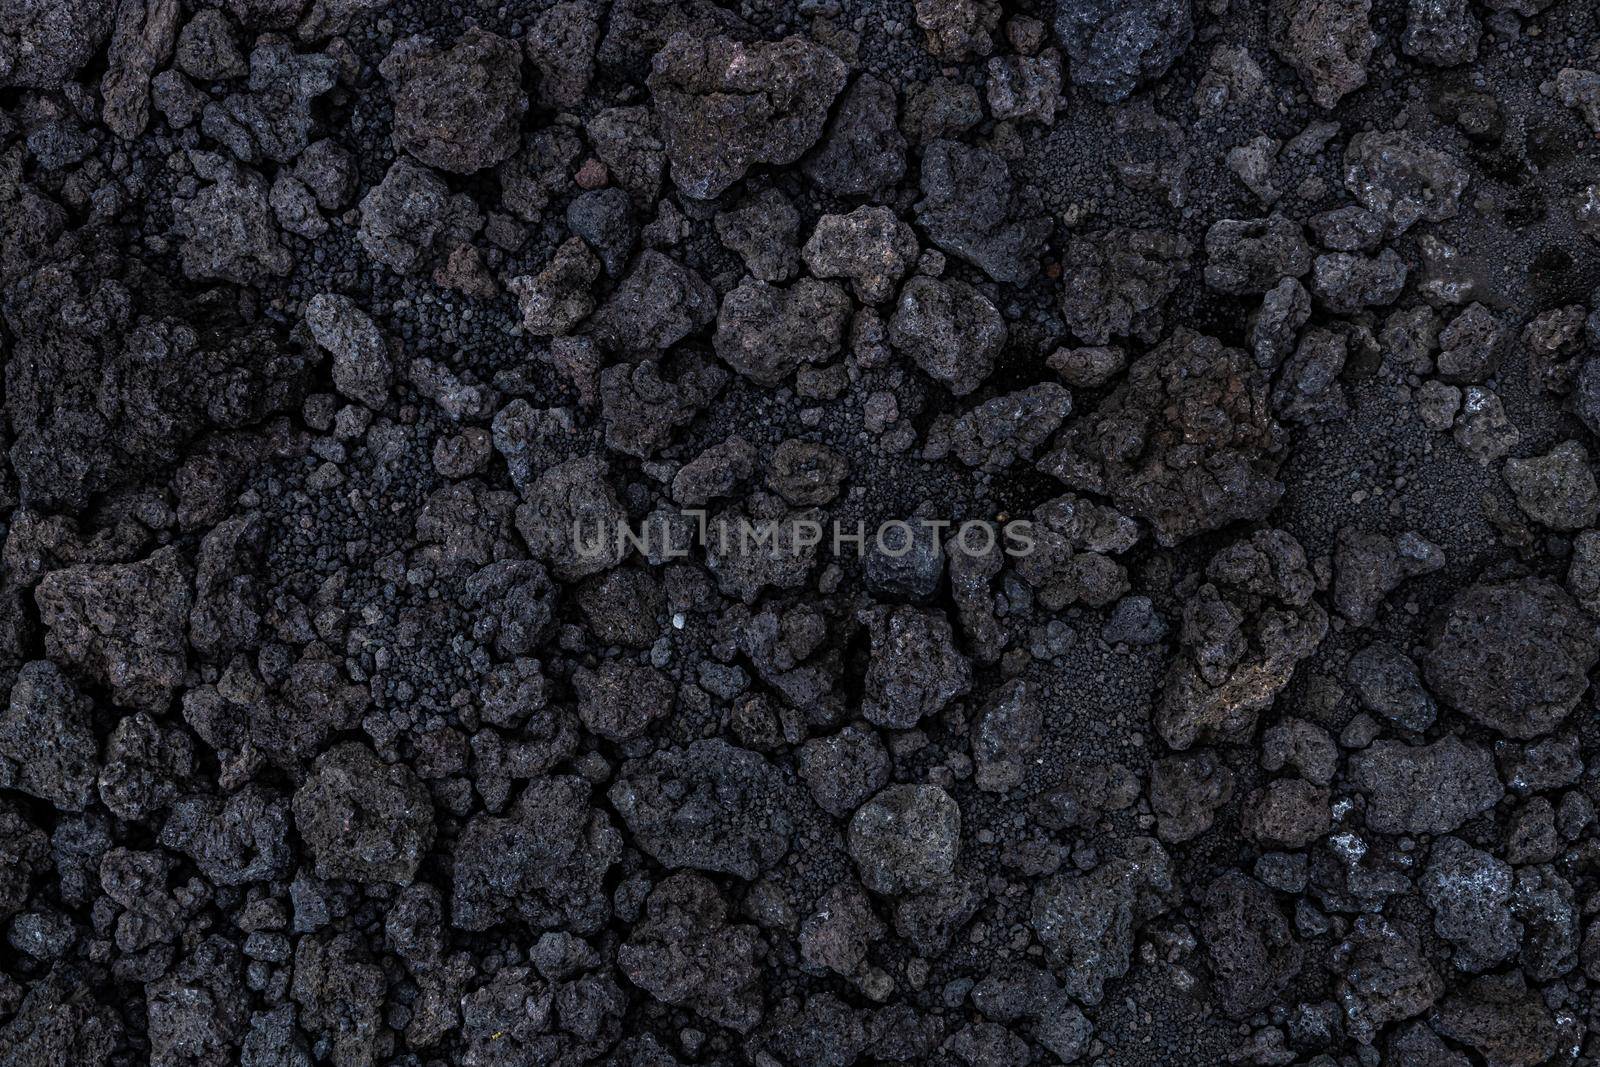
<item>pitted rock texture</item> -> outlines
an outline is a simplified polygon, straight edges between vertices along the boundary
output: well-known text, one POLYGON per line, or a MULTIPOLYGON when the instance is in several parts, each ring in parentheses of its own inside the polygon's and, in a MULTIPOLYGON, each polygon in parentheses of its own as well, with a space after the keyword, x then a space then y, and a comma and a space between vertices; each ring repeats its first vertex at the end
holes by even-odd
POLYGON ((0 0, 0 1067, 869 1067, 1211 1067, 1576 1067, 1600 1062, 1600 478, 1600 15, 1587 0, 0 0))

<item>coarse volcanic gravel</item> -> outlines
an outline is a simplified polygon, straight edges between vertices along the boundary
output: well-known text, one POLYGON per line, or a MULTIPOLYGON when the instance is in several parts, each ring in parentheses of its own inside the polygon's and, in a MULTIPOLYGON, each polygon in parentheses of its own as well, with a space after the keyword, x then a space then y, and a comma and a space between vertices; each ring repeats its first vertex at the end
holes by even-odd
POLYGON ((1600 651, 1600 7, 1591 0, 290 0, 0 0, 0 1067, 525 1067, 529 1065, 1507 1067, 1600 1064, 1600 727, 1590 682, 1600 651))

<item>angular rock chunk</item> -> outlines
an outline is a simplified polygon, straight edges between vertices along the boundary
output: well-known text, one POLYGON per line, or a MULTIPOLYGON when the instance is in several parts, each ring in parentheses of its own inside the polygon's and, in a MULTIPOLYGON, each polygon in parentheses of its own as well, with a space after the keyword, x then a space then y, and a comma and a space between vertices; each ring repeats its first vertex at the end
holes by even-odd
POLYGON ((659 119, 674 182, 683 194, 699 199, 714 198, 744 176, 753 164, 792 164, 819 139, 832 102, 846 83, 846 65, 829 50, 796 35, 776 42, 747 43, 720 36, 701 39, 679 32, 655 55, 647 81, 659 119))
POLYGON ((882 545, 875 536, 867 548, 865 575, 867 588, 878 598, 924 603, 938 591, 945 562, 945 553, 934 528, 916 520, 905 527, 891 526, 885 530, 882 545))
POLYGON ((1391 305, 1402 294, 1409 271, 1400 255, 1391 248, 1385 248, 1376 256, 1370 257, 1349 253, 1331 253, 1317 257, 1314 262, 1311 289, 1321 303, 1336 314, 1352 314, 1365 308, 1391 305))
POLYGON ((1071 395, 1064 387, 1046 382, 993 399, 966 413, 957 420, 952 436, 953 451, 968 466, 994 471, 1006 470, 1019 460, 1031 460, 1035 452, 1060 426, 1072 411, 1071 395))
POLYGON ((1519 506, 1528 517, 1555 530, 1571 531, 1593 526, 1600 513, 1600 487, 1597 483, 1588 451, 1579 442, 1570 440, 1558 444, 1542 457, 1508 458, 1502 472, 1504 480, 1515 496, 1519 506))
POLYGON ((1559 72, 1555 80, 1556 93, 1563 105, 1579 112, 1593 131, 1600 135, 1600 75, 1593 71, 1573 68, 1566 68, 1559 72))
POLYGON ((1365 131, 1352 136, 1345 153, 1345 186, 1364 207, 1388 220, 1391 236, 1398 236, 1420 221, 1438 222, 1455 216, 1470 174, 1451 157, 1420 142, 1414 135, 1402 132, 1365 131))
POLYGON ((179 70, 199 81, 220 81, 240 77, 249 70, 240 49, 234 24, 219 8, 206 7, 196 12, 183 28, 176 43, 175 61, 179 70))
POLYGON ((255 285, 269 278, 287 275, 293 267, 293 257, 280 241, 269 201, 269 185, 259 173, 231 164, 217 171, 214 183, 205 187, 194 198, 177 204, 173 231, 180 239, 184 274, 193 280, 220 279, 244 285, 255 285))
MULTIPOLYGON (((428 1031, 451 1029, 459 1021, 463 1062, 502 1065, 538 1059, 538 1050, 547 1040, 554 1021, 554 990, 537 979, 530 968, 523 966, 502 968, 466 997, 459 995, 460 985, 471 973, 470 965, 463 965, 461 976, 449 975, 438 990, 439 999, 459 999, 459 1007, 452 1002, 439 1013, 450 1012, 440 1024, 426 1023, 428 1031)), ((420 1013, 407 1029, 408 1040, 416 1036, 412 1028, 422 1024, 426 1016, 420 1013)), ((419 1003, 425 1013, 431 1006, 426 998, 419 1003)), ((597 1004, 591 1006, 597 1013, 604 1010, 597 1004)))
POLYGON ((370 318, 347 297, 325 293, 314 297, 306 307, 305 318, 307 326, 318 346, 333 354, 333 382, 340 393, 380 412, 387 401, 392 373, 392 367, 384 337, 370 318))
POLYGON ((957 280, 945 281, 919 276, 910 280, 902 290, 889 325, 889 342, 897 349, 905 352, 924 372, 959 397, 973 391, 991 374, 994 362, 1006 340, 1006 326, 997 309, 980 292, 957 280))
POLYGON ((906 132, 918 143, 925 145, 942 138, 958 137, 982 120, 984 111, 976 88, 951 78, 942 76, 909 87, 904 120, 906 132))
POLYGON ((1422 1014, 1433 1005, 1445 987, 1422 953, 1412 928, 1378 916, 1364 915, 1357 919, 1352 934, 1337 946, 1332 957, 1333 970, 1339 976, 1335 989, 1351 1035, 1368 1044, 1384 1026, 1422 1014))
POLYGON ((717 318, 717 330, 712 343, 719 357, 736 371, 762 386, 777 386, 801 365, 826 362, 839 353, 851 310, 850 299, 839 286, 805 277, 784 289, 748 277, 723 299, 717 318))
POLYGON ((1572 558, 1565 581, 1565 587, 1573 596, 1581 607, 1593 615, 1600 615, 1600 532, 1588 530, 1579 533, 1574 539, 1572 558))
POLYGON ((1564 721, 1588 688, 1588 674, 1600 657, 1600 631, 1561 588, 1540 578, 1474 585, 1453 597, 1434 624, 1423 670, 1430 687, 1444 703, 1477 722, 1512 738, 1528 739, 1553 731, 1564 721))
POLYGON ((998 120, 1037 121, 1047 125, 1052 125, 1060 103, 1062 62, 1059 54, 1052 48, 1036 56, 1008 56, 991 58, 986 66, 985 89, 991 112, 998 120))
POLYGON ((998 24, 1001 13, 1000 4, 993 0, 915 0, 916 23, 924 30, 926 47, 930 53, 946 62, 961 62, 988 55, 993 47, 992 33, 998 24))
POLYGON ((609 569, 621 561, 628 545, 618 537, 619 526, 628 519, 607 480, 607 465, 602 458, 592 455, 574 459, 545 470, 525 495, 525 502, 516 509, 515 523, 534 558, 546 562, 557 577, 564 581, 577 580, 609 569))
POLYGON ((117 5, 98 0, 3 0, 0 4, 0 86, 58 90, 95 56, 112 32, 117 5))
POLYGON ((1123 349, 1109 346, 1086 346, 1082 347, 1058 349, 1047 358, 1047 366, 1063 378, 1071 386, 1086 389, 1097 389, 1107 384, 1127 367, 1127 355, 1123 349))
POLYGON ((174 804, 158 838, 163 847, 188 853, 204 876, 217 886, 233 886, 282 878, 288 871, 294 856, 289 839, 291 816, 287 797, 254 782, 225 797, 198 795, 185 798, 174 804))
POLYGON ((114 1051, 128 1041, 118 1012, 101 1002, 90 979, 74 965, 55 966, 29 986, 14 1014, 0 1028, 0 1054, 16 1064, 41 1064, 53 1067, 106 1067, 111 1064, 114 1051))
POLYGON ((1260 764, 1266 771, 1275 772, 1286 767, 1292 767, 1308 782, 1321 786, 1331 783, 1339 765, 1339 750, 1330 733, 1315 723, 1291 715, 1282 718, 1262 734, 1260 764))
POLYGON ((1188 265, 1193 249, 1187 241, 1166 231, 1113 229, 1094 236, 1075 237, 1070 241, 1063 262, 1061 310, 1069 328, 1082 341, 1091 345, 1106 345, 1115 337, 1135 337, 1153 345, 1165 330, 1164 308, 1188 265))
POLYGON ((1310 319, 1312 308, 1310 296, 1302 284, 1295 278, 1286 278, 1264 296, 1261 308, 1252 317, 1249 346, 1257 364, 1265 371, 1275 370, 1295 348, 1298 332, 1310 319))
POLYGON ((375 1047, 384 1028, 380 1017, 386 985, 385 971, 372 961, 364 944, 351 934, 326 932, 298 939, 293 957, 290 995, 300 1010, 299 1024, 329 1050, 329 1062, 339 1067, 357 1067, 375 1062, 378 1054, 375 1047))
POLYGON ((872 652, 864 681, 862 715, 874 724, 895 729, 910 729, 926 716, 935 714, 953 699, 969 690, 972 675, 967 658, 956 648, 949 623, 941 612, 905 606, 895 607, 878 606, 866 610, 860 619, 869 627, 872 652))
POLYGON ((1268 15, 1270 43, 1274 51, 1298 72, 1317 106, 1331 110, 1346 95, 1367 84, 1367 66, 1378 40, 1370 25, 1371 0, 1272 0, 1268 15))
POLYGON ((1377 833, 1450 833, 1474 815, 1492 808, 1504 794, 1489 751, 1450 735, 1430 745, 1408 746, 1400 742, 1380 741, 1350 759, 1350 778, 1356 789, 1367 796, 1366 822, 1368 827, 1377 833))
POLYGON ((120 819, 143 821, 165 810, 185 789, 192 778, 195 766, 194 744, 189 733, 178 727, 163 727, 142 712, 126 717, 119 722, 106 746, 102 769, 97 782, 101 802, 120 819))
POLYGON ((1283 457, 1286 435, 1270 413, 1265 379, 1246 353, 1182 328, 1167 341, 1133 363, 1126 379, 1088 416, 1068 426, 1059 439, 1060 445, 1040 461, 1038 468, 1077 488, 1109 496, 1120 510, 1150 522, 1160 543, 1169 547, 1189 537, 1241 519, 1259 521, 1275 506, 1285 487, 1274 478, 1283 457))
POLYGON ((1349 206, 1317 214, 1307 221, 1317 244, 1330 251, 1371 253, 1381 246, 1385 231, 1384 220, 1372 212, 1356 206, 1349 206))
POLYGON ((1344 335, 1321 329, 1313 329, 1305 332, 1294 352, 1283 364, 1272 393, 1273 410, 1285 422, 1308 424, 1340 419, 1348 415, 1348 402, 1339 378, 1345 367, 1349 354, 1348 340, 1344 335))
POLYGON ((155 1067, 187 1067, 191 1064, 219 1064, 228 1061, 245 1030, 247 994, 240 979, 242 961, 238 950, 228 941, 214 934, 201 941, 167 976, 147 986, 147 1022, 150 1045, 150 1063, 155 1067))
POLYGON ((46 654, 90 681, 107 686, 119 703, 155 714, 163 714, 184 677, 187 658, 186 625, 191 603, 190 580, 176 548, 168 547, 137 563, 100 565, 86 564, 48 573, 33 593, 46 630, 46 654))
POLYGON ((1047 219, 1027 214, 1016 201, 1014 185, 1007 162, 988 150, 940 139, 926 146, 921 165, 921 199, 916 205, 917 220, 934 245, 977 266, 996 282, 1019 284, 1027 283, 1037 271, 1039 252, 1051 229, 1047 219))
POLYGON ((565 335, 584 320, 594 309, 593 287, 600 274, 601 263, 581 238, 573 237, 559 246, 545 267, 537 275, 514 278, 507 286, 518 299, 523 328, 534 336, 565 335))
MULTIPOLYGON (((779 190, 769 188, 750 201, 732 210, 716 214, 714 221, 718 236, 724 246, 739 254, 750 274, 762 282, 785 282, 798 272, 799 258, 795 247, 800 218, 799 212, 779 190)), ((813 273, 824 278, 833 276, 813 269, 813 273)), ((823 216, 825 220, 839 216, 823 216)))
POLYGON ((634 203, 642 208, 655 203, 660 189, 662 174, 666 164, 667 152, 660 135, 654 110, 643 106, 605 108, 589 119, 585 129, 596 155, 606 166, 613 180, 632 197, 634 203))
POLYGON ((318 757, 305 784, 293 795, 293 809, 297 832, 312 856, 318 878, 342 878, 364 883, 390 882, 409 885, 434 836, 433 803, 425 786, 405 764, 386 764, 364 745, 353 742, 337 746, 318 757))
POLYGON ((1134 522, 1113 509, 1097 506, 1070 493, 1035 508, 1031 546, 1016 561, 1017 576, 1037 591, 1039 605, 1052 612, 1080 602, 1103 608, 1130 590, 1125 568, 1110 557, 1110 553, 1125 551, 1138 536, 1134 522))
POLYGON ((108 69, 100 84, 104 102, 102 117, 107 127, 119 138, 130 140, 143 133, 149 118, 150 80, 157 67, 165 63, 171 54, 175 41, 180 10, 178 0, 141 0, 141 2, 118 5, 116 22, 108 54, 108 69))
POLYGON ((900 182, 905 174, 906 140, 897 123, 898 103, 895 88, 872 74, 862 74, 845 93, 819 147, 804 161, 803 170, 815 184, 835 196, 876 196, 900 182))
POLYGON ((78 691, 53 663, 41 660, 22 665, 11 688, 9 708, 0 717, 0 785, 44 799, 64 811, 83 811, 93 798, 99 748, 92 730, 93 702, 78 691))
POLYGON ((595 55, 601 33, 604 5, 588 0, 563 0, 542 11, 534 21, 524 41, 529 60, 539 73, 541 97, 556 107, 565 110, 574 110, 581 104, 595 71, 595 55))
POLYGON ((1205 272, 1206 284, 1215 290, 1236 295, 1266 293, 1287 277, 1301 278, 1312 269, 1311 249, 1299 224, 1281 216, 1255 220, 1220 220, 1209 228, 1205 241, 1208 262, 1205 272))
POLYGON ((1452 435, 1457 444, 1470 456, 1482 465, 1487 465, 1505 456, 1517 446, 1521 439, 1521 432, 1510 420, 1499 396, 1487 388, 1473 385, 1466 388, 1462 395, 1459 414, 1455 420, 1452 435))
POLYGON ((1130 965, 1136 927, 1167 910, 1164 898, 1173 888, 1172 862, 1160 845, 1151 838, 1136 838, 1123 845, 1116 856, 1085 875, 1054 875, 1034 888, 1030 921, 1067 993, 1090 1007, 1102 1001, 1106 982, 1126 974, 1130 965))
POLYGON ((579 703, 578 714, 587 729, 614 742, 625 740, 642 735, 653 721, 669 714, 676 691, 669 677, 653 667, 616 660, 606 660, 595 672, 583 667, 574 673, 572 681, 579 703))
POLYGON ((331 55, 316 53, 298 54, 287 41, 264 37, 251 53, 247 91, 232 93, 203 107, 201 131, 223 143, 239 161, 289 163, 307 149, 315 123, 313 100, 330 92, 338 81, 338 64, 331 55))
POLYGON ((716 739, 697 741, 685 748, 662 750, 644 759, 628 761, 607 795, 634 835, 635 844, 667 867, 726 873, 751 881, 780 862, 789 850, 792 825, 787 809, 789 786, 782 773, 757 754, 716 739))
POLYGON ((874 731, 856 726, 849 726, 832 736, 808 740, 800 749, 798 771, 819 806, 835 817, 847 816, 887 783, 890 766, 889 755, 874 731))
POLYGON ((1199 933, 1205 942, 1220 1006, 1230 1017, 1241 1018, 1267 1007, 1300 972, 1305 954, 1269 891, 1253 879, 1232 870, 1210 884, 1202 899, 1203 919, 1199 933))
POLYGON ((1347 667, 1347 675, 1363 708, 1405 729, 1420 732, 1432 725, 1437 715, 1437 705, 1424 686, 1417 665, 1401 649, 1384 642, 1374 642, 1352 656, 1347 667))
POLYGON ((446 49, 423 36, 411 36, 397 43, 379 67, 394 102, 394 137, 396 145, 429 166, 461 174, 473 173, 512 157, 520 145, 520 123, 529 103, 521 85, 521 50, 515 42, 472 26, 446 49))
POLYGON ((974 727, 972 753, 976 771, 975 782, 981 790, 993 792, 1005 792, 1020 785, 1040 744, 1043 726, 1043 711, 1036 688, 1019 679, 1001 688, 987 703, 974 727))
POLYGON ((714 882, 696 873, 677 873, 657 884, 646 903, 644 917, 617 951, 617 964, 630 981, 664 1004, 685 1005, 715 1023, 746 1033, 762 1019, 763 1009, 757 963, 760 940, 756 927, 729 922, 727 904, 714 882))
POLYGON ((1053 30, 1067 55, 1069 75, 1073 84, 1084 87, 1099 100, 1114 103, 1125 99, 1138 87, 1161 78, 1187 48, 1195 35, 1191 0, 1065 0, 1057 5, 1053 30))
POLYGON ((1156 727, 1169 746, 1181 750, 1190 747, 1205 732, 1231 736, 1251 729, 1258 715, 1289 682, 1296 665, 1315 650, 1327 631, 1327 615, 1312 598, 1316 584, 1299 543, 1284 531, 1263 530, 1220 551, 1206 567, 1207 581, 1184 606, 1180 654, 1168 671, 1155 717, 1156 727))
POLYGON ((607 348, 625 352, 642 352, 667 349, 714 319, 717 314, 717 294, 699 274, 660 252, 648 249, 640 254, 633 268, 593 318, 595 334, 607 348))
POLYGON ((1157 818, 1157 835, 1164 842, 1175 844, 1193 839, 1212 827, 1216 810, 1223 806, 1233 795, 1235 776, 1213 751, 1204 749, 1155 761, 1151 766, 1150 783, 1150 802, 1157 818))
POLYGON ((1465 990, 1447 996, 1433 1018, 1433 1026, 1441 1035, 1471 1048, 1491 1067, 1535 1067, 1555 1057, 1563 1035, 1537 988, 1529 988, 1521 974, 1514 971, 1501 975, 1485 975, 1475 979, 1465 990))
POLYGON ((862 806, 851 819, 847 837, 848 850, 867 889, 889 897, 932 890, 952 877, 960 845, 961 815, 959 806, 941 787, 930 785, 888 787, 862 806))
POLYGON ((729 495, 739 483, 753 474, 756 467, 756 452, 750 442, 740 435, 734 435, 702 451, 695 459, 682 467, 674 477, 672 487, 673 500, 684 508, 698 508, 712 500, 729 495))
MULTIPOLYGON (((275 30, 281 30, 293 27, 306 7, 307 0, 223 0, 222 4, 235 19, 246 25, 275 30)), ((366 0, 357 0, 358 5, 366 3, 366 0)))
POLYGON ((1406 579, 1439 570, 1446 563, 1442 550, 1412 530, 1395 536, 1345 526, 1338 531, 1334 560, 1335 574, 1331 600, 1336 610, 1356 626, 1368 625, 1376 619, 1379 607, 1406 579))
POLYGON ((689 355, 677 362, 680 372, 675 380, 662 379, 661 366, 647 361, 636 365, 619 364, 606 368, 600 379, 601 404, 608 447, 643 459, 670 444, 675 432, 692 421, 726 385, 731 375, 722 369, 689 355))
POLYGON ((368 256, 401 274, 410 274, 421 266, 443 229, 451 200, 448 188, 438 175, 408 159, 397 158, 380 183, 370 189, 361 201, 358 239, 368 256))
POLYGON ((1444 67, 1470 62, 1477 58, 1482 27, 1468 0, 1409 0, 1406 27, 1401 40, 1401 48, 1407 54, 1434 65, 1444 67))
POLYGON ((576 600, 585 620, 602 642, 621 644, 638 649, 650 648, 659 633, 659 617, 665 604, 662 589, 646 570, 634 568, 621 568, 585 582, 579 589, 576 600))
POLYGON ((914 230, 886 207, 860 207, 846 215, 823 215, 801 253, 810 272, 820 278, 844 278, 850 281, 856 297, 864 303, 878 304, 893 296, 897 285, 915 263, 919 248, 914 230))
POLYGON ((1473 303, 1453 319, 1439 334, 1440 351, 1437 360, 1438 377, 1447 383, 1464 384, 1485 381, 1497 371, 1511 336, 1511 330, 1498 322, 1492 312, 1479 303, 1473 303))
POLYGON ((505 919, 513 918, 536 927, 566 929, 583 935, 599 928, 611 914, 604 883, 607 871, 621 857, 622 839, 603 810, 592 806, 590 784, 574 776, 536 777, 526 788, 507 817, 475 816, 468 824, 455 848, 451 924, 463 930, 484 930, 505 919))
POLYGON ((591 246, 599 257, 608 276, 620 276, 640 232, 631 199, 623 189, 612 186, 585 192, 574 198, 567 208, 565 215, 568 228, 591 246))
POLYGON ((1434 930, 1457 948, 1453 963, 1463 971, 1478 972, 1489 969, 1518 950, 1524 927, 1514 918, 1511 907, 1514 884, 1512 867, 1454 837, 1446 835, 1433 843, 1428 865, 1419 886, 1434 915, 1434 930))
POLYGON ((887 928, 875 917, 869 897, 858 887, 850 882, 833 887, 823 898, 817 909, 802 924, 798 938, 802 958, 813 967, 825 967, 845 977, 853 977, 861 970, 871 947, 883 938, 887 928))
POLYGON ((1240 827, 1250 838, 1268 847, 1284 849, 1303 849, 1331 830, 1330 791, 1297 778, 1278 778, 1246 798, 1240 827))
POLYGON ((713 572, 721 592, 750 604, 755 602, 766 588, 793 590, 804 584, 815 562, 819 542, 807 535, 808 524, 820 521, 817 511, 797 511, 769 515, 754 515, 741 503, 713 515, 708 526, 712 532, 706 550, 707 567, 713 572))

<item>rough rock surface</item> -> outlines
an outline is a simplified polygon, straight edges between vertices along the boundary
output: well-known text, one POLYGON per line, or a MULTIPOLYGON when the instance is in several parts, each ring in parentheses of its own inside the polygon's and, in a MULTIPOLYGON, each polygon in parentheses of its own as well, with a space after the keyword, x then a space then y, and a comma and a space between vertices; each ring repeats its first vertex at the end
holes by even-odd
POLYGON ((397 146, 428 166, 463 174, 474 173, 510 157, 519 147, 520 124, 528 102, 522 86, 521 52, 515 42, 473 27, 446 49, 425 38, 413 37, 399 42, 379 66, 395 104, 394 137, 397 146))
POLYGON ((749 44, 724 37, 701 38, 678 33, 653 58, 648 84, 657 108, 673 182, 687 196, 705 199, 719 195, 755 164, 791 164, 820 139, 830 105, 844 86, 846 67, 829 49, 796 36, 778 42, 749 44))
POLYGON ((1473 585, 1451 600, 1436 623, 1424 667, 1426 680, 1442 701, 1479 723, 1514 738, 1531 738, 1556 729, 1588 690, 1588 674, 1600 657, 1600 634, 1593 619, 1581 612, 1558 586, 1535 578, 1511 582, 1473 585))
POLYGON ((1600 1062, 1600 745, 1592 680, 1600 651, 1600 66, 1593 0, 538 0, 0 0, 0 1064, 6 1067, 1023 1066, 1569 1067, 1600 1062))

